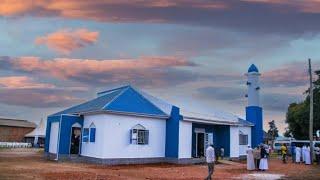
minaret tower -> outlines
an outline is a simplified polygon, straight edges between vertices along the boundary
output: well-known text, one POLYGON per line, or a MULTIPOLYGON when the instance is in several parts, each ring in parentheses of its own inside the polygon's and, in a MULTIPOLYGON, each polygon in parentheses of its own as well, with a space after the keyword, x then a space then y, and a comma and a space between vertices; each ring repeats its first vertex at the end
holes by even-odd
POLYGON ((254 124, 252 128, 251 134, 251 138, 252 142, 251 143, 252 147, 256 147, 257 146, 261 143, 263 142, 263 122, 262 109, 260 106, 260 99, 259 95, 260 93, 259 78, 260 74, 258 69, 253 63, 249 68, 247 73, 246 74, 247 78, 248 78, 247 82, 248 92, 247 96, 248 100, 248 105, 246 108, 246 120, 254 124))

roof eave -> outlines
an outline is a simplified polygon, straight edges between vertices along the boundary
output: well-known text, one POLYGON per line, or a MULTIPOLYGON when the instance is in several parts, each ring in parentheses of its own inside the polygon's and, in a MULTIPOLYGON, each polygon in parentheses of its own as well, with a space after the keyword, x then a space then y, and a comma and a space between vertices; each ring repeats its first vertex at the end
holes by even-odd
POLYGON ((183 119, 184 121, 197 122, 210 124, 221 125, 238 125, 238 122, 223 121, 219 120, 209 119, 199 118, 193 117, 183 116, 183 119))
POLYGON ((76 114, 81 115, 85 115, 102 114, 108 114, 125 115, 130 116, 145 117, 154 118, 163 119, 167 119, 170 117, 166 115, 159 115, 145 114, 141 113, 125 112, 119 111, 103 110, 99 110, 97 111, 91 111, 75 113, 76 114))

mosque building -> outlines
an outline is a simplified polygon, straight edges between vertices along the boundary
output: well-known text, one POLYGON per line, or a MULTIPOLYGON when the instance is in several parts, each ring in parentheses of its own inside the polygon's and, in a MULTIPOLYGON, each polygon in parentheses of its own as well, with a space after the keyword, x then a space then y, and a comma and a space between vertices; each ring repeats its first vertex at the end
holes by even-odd
POLYGON ((263 142, 263 126, 262 108, 259 102, 259 78, 260 74, 256 66, 252 64, 246 74, 248 91, 247 95, 248 103, 246 110, 246 118, 244 119, 230 113, 218 111, 213 108, 210 114, 191 113, 164 101, 130 85, 120 87, 97 93, 97 97, 86 102, 48 116, 46 131, 45 151, 48 156, 55 159, 79 159, 89 162, 108 164, 153 163, 157 162, 188 163, 200 160, 205 156, 205 148, 212 143, 217 150, 223 148, 225 157, 231 158, 239 158, 245 155, 248 144, 254 147, 263 142))

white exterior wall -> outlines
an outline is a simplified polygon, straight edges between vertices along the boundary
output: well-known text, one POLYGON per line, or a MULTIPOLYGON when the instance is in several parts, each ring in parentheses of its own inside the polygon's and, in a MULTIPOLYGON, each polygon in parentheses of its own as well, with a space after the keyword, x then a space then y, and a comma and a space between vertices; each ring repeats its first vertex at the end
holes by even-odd
POLYGON ((230 126, 230 155, 231 159, 233 157, 239 157, 239 127, 237 126, 230 126))
MULTIPOLYGON (((238 128, 240 129, 239 130, 245 134, 248 135, 248 143, 251 147, 251 127, 247 127, 243 126, 238 128)), ((239 145, 239 153, 240 157, 242 155, 246 155, 246 151, 248 147, 247 146, 249 145, 239 145)))
POLYGON ((178 158, 191 158, 192 144, 192 122, 180 121, 179 124, 179 151, 178 158))
POLYGON ((88 128, 93 121, 96 127, 96 142, 83 142, 81 154, 85 156, 101 158, 144 158, 161 157, 165 157, 165 148, 166 126, 166 119, 160 119, 140 117, 106 114, 101 114, 97 115, 89 115, 84 117, 84 123, 83 128, 88 128), (149 145, 138 145, 130 144, 130 129, 139 123, 146 128, 149 132, 149 145))
POLYGON ((59 131, 59 122, 52 122, 51 125, 50 134, 49 149, 49 153, 53 153, 56 154, 57 152, 58 135, 59 131))

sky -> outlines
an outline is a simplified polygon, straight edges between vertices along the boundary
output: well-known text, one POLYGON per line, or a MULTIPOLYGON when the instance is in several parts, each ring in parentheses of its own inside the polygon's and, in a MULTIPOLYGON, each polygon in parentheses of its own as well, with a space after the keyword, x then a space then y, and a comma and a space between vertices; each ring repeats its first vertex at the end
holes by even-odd
POLYGON ((268 130, 268 122, 274 119, 280 131, 284 133, 287 106, 291 103, 303 101, 308 86, 307 59, 311 57, 313 69, 320 69, 320 0, 160 0, 156 1, 148 0, 82 0, 3 0, 0 5, 0 117, 27 119, 36 122, 58 111, 96 97, 96 93, 117 86, 131 84, 163 100, 187 110, 207 114, 215 109, 232 113, 245 118, 246 97, 246 73, 250 65, 254 63, 258 67, 261 74, 261 105, 264 110, 264 128, 268 130))

